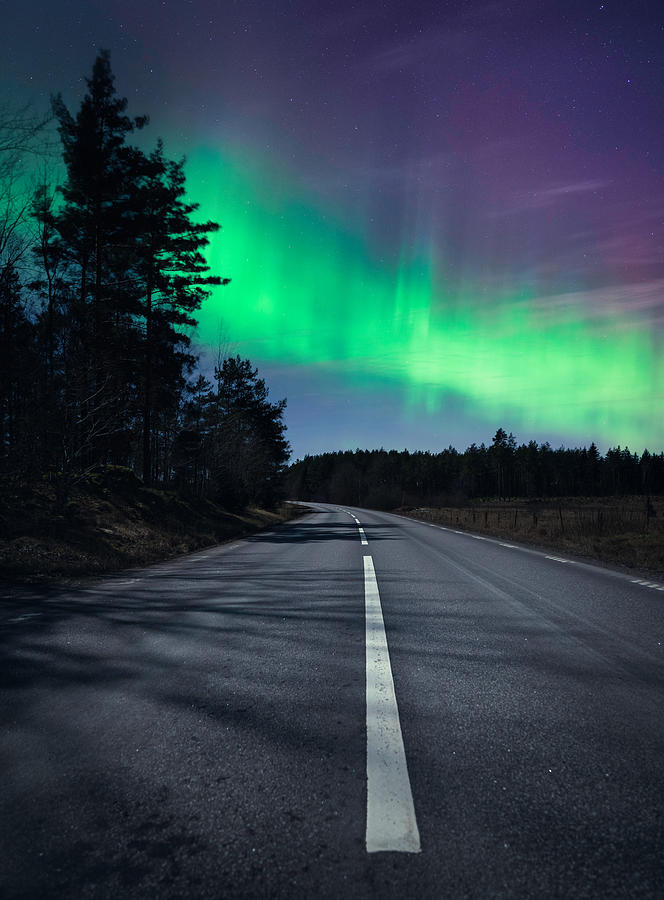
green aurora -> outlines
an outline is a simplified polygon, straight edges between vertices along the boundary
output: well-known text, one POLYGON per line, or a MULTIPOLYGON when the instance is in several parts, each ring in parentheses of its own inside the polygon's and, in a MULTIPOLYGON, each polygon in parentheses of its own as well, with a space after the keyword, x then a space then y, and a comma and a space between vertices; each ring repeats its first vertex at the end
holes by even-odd
POLYGON ((201 150, 188 160, 190 194, 201 199, 201 214, 221 223, 222 229, 212 240, 208 255, 213 272, 232 278, 230 286, 217 290, 201 309, 198 341, 214 351, 222 334, 238 352, 255 362, 316 368, 318 372, 340 373, 357 392, 383 390, 407 408, 437 416, 452 395, 477 417, 532 435, 553 432, 575 442, 659 449, 664 442, 662 403, 664 396, 664 358, 661 338, 637 312, 630 312, 628 294, 618 309, 577 303, 547 304, 530 288, 488 299, 480 291, 447 289, 443 262, 430 247, 404 250, 400 260, 381 259, 364 236, 346 227, 340 215, 327 212, 302 197, 291 181, 242 156, 201 150))

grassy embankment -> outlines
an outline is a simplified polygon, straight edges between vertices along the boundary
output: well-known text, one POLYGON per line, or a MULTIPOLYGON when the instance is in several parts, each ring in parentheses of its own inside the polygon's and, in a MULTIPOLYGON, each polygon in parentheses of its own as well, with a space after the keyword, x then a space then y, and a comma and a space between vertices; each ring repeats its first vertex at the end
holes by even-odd
POLYGON ((63 510, 56 509, 54 489, 48 483, 19 487, 4 496, 0 514, 0 580, 28 582, 72 581, 154 562, 232 539, 287 520, 300 514, 297 508, 286 505, 271 511, 250 508, 240 513, 230 513, 208 500, 184 497, 176 493, 147 488, 127 469, 109 467, 101 472, 90 475, 73 489, 63 510))
POLYGON ((539 546, 648 574, 654 578, 664 579, 664 497, 651 498, 648 506, 645 497, 565 498, 532 501, 479 501, 464 507, 424 508, 402 511, 413 517, 472 532, 539 546))

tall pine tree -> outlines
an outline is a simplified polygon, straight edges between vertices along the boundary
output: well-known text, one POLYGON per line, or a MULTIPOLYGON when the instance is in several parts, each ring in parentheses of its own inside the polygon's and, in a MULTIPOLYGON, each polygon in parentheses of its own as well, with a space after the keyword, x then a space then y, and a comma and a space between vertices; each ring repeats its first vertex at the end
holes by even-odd
POLYGON ((70 281, 69 318, 77 321, 88 349, 84 364, 86 370, 76 372, 77 381, 88 381, 79 395, 87 398, 87 407, 81 414, 94 420, 95 441, 88 449, 88 463, 105 461, 113 434, 122 429, 126 413, 119 405, 126 399, 131 375, 124 364, 125 333, 132 328, 132 297, 126 281, 127 254, 135 210, 136 174, 141 154, 126 143, 126 137, 146 123, 147 117, 131 119, 125 114, 128 100, 117 96, 108 51, 102 51, 95 61, 91 78, 87 80, 88 90, 75 117, 69 112, 60 95, 53 98, 52 105, 58 122, 67 177, 61 189, 63 203, 56 218, 59 250, 65 257, 70 281), (103 411, 103 424, 98 421, 95 410, 103 411))
POLYGON ((191 371, 196 360, 190 351, 190 339, 185 329, 196 325, 195 313, 209 293, 208 286, 228 283, 229 279, 209 275, 209 268, 201 251, 208 243, 207 234, 218 231, 219 225, 210 221, 198 224, 190 219, 199 206, 185 200, 184 161, 172 161, 165 158, 161 141, 145 161, 137 197, 139 212, 135 221, 136 237, 135 277, 140 289, 138 309, 143 325, 143 340, 140 347, 141 365, 142 470, 144 480, 149 483, 153 474, 153 436, 155 415, 169 411, 169 399, 184 389, 184 375, 191 371))
POLYGON ((131 446, 140 443, 140 469, 147 484, 156 474, 167 475, 166 439, 155 457, 156 435, 164 436, 176 421, 185 380, 195 361, 186 330, 197 324, 194 315, 211 286, 229 281, 211 275, 201 251, 208 242, 207 234, 219 229, 215 222, 194 223, 191 217, 198 207, 185 199, 184 162, 166 159, 161 141, 149 156, 127 143, 129 135, 146 124, 146 117, 131 119, 126 114, 127 100, 116 95, 108 52, 102 52, 95 61, 87 93, 75 118, 70 114, 60 96, 52 100, 62 140, 67 179, 62 189, 63 206, 54 219, 58 237, 50 243, 51 258, 63 257, 70 276, 69 305, 70 321, 79 323, 88 340, 87 371, 77 373, 78 382, 87 379, 89 389, 79 393, 89 404, 80 417, 94 425, 95 445, 90 447, 90 462, 128 461, 131 446), (103 421, 95 422, 97 409, 103 421))

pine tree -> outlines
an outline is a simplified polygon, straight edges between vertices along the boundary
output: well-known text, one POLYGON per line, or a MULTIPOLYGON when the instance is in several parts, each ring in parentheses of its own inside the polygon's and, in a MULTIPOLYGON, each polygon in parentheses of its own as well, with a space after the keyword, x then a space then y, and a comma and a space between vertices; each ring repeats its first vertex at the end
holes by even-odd
POLYGON ((108 52, 102 52, 95 61, 87 92, 75 119, 58 96, 53 101, 63 145, 68 178, 62 189, 63 207, 54 219, 59 237, 50 243, 52 252, 59 247, 70 275, 69 314, 87 340, 89 351, 83 374, 90 388, 81 394, 94 399, 94 407, 103 410, 104 427, 94 429, 98 443, 90 448, 90 462, 123 461, 129 456, 132 442, 138 437, 141 447, 142 473, 146 484, 157 474, 168 476, 170 447, 177 431, 181 395, 195 360, 187 333, 196 323, 195 315, 211 286, 229 282, 211 274, 201 252, 219 226, 212 222, 195 223, 191 217, 199 207, 185 199, 184 161, 167 160, 161 141, 149 156, 126 143, 128 136, 147 122, 146 116, 131 120, 126 114, 127 100, 116 95, 108 52))
POLYGON ((75 119, 71 116, 59 94, 52 99, 53 109, 59 123, 67 180, 61 191, 66 205, 58 220, 58 227, 69 250, 71 262, 79 269, 80 298, 84 302, 91 298, 94 310, 94 340, 99 343, 104 317, 105 290, 111 277, 111 250, 126 229, 127 200, 131 198, 134 150, 126 145, 126 136, 147 123, 147 117, 131 119, 125 115, 127 100, 116 95, 108 51, 102 51, 95 61, 91 80, 87 78, 88 92, 75 119))
POLYGON ((137 201, 140 211, 134 223, 136 252, 135 283, 141 287, 138 309, 143 325, 143 340, 140 348, 141 364, 142 467, 144 481, 151 481, 153 465, 152 441, 154 414, 168 407, 168 398, 183 391, 186 375, 193 367, 196 358, 190 353, 190 339, 185 329, 196 325, 195 313, 209 294, 208 286, 229 283, 229 279, 209 275, 209 268, 201 251, 208 243, 207 234, 218 231, 219 225, 210 221, 197 224, 190 219, 199 206, 185 200, 184 161, 170 161, 164 157, 163 144, 159 142, 154 152, 144 161, 137 201))
POLYGON ((286 427, 283 421, 286 399, 271 404, 267 386, 249 360, 236 356, 224 360, 221 366, 215 368, 216 390, 211 410, 214 425, 210 439, 213 479, 218 499, 229 507, 240 507, 249 502, 270 505, 278 498, 285 466, 290 454, 290 448, 285 436, 286 427))
POLYGON ((135 176, 141 153, 126 144, 127 136, 147 123, 147 117, 131 119, 125 114, 127 100, 117 96, 108 51, 102 51, 95 61, 91 78, 87 80, 88 91, 75 118, 70 114, 59 94, 51 102, 58 122, 67 177, 61 189, 63 204, 54 220, 71 283, 69 314, 83 330, 83 337, 88 347, 86 372, 76 372, 77 381, 87 377, 89 384, 83 395, 97 398, 106 411, 104 427, 96 429, 99 445, 90 448, 91 461, 104 459, 113 430, 108 414, 114 404, 120 429, 123 415, 121 404, 126 398, 130 378, 121 349, 126 345, 126 332, 132 328, 132 290, 125 280, 131 220, 135 214, 135 176))
POLYGON ((209 429, 213 419, 209 411, 214 402, 213 385, 204 375, 200 374, 194 382, 187 384, 185 391, 186 398, 182 405, 180 424, 180 429, 176 437, 173 450, 173 463, 178 487, 200 496, 204 494, 209 480, 209 469, 207 455, 209 448, 209 429))

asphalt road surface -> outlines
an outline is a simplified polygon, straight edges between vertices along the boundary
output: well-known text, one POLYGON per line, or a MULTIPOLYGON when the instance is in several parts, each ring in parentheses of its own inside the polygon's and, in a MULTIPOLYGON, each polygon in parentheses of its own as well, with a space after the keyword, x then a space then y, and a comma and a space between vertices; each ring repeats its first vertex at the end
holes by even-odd
POLYGON ((0 895, 4 898, 364 898, 663 898, 664 888, 664 586, 560 557, 376 512, 317 505, 314 512, 278 529, 77 589, 0 590, 2 677, 0 688, 0 895))

